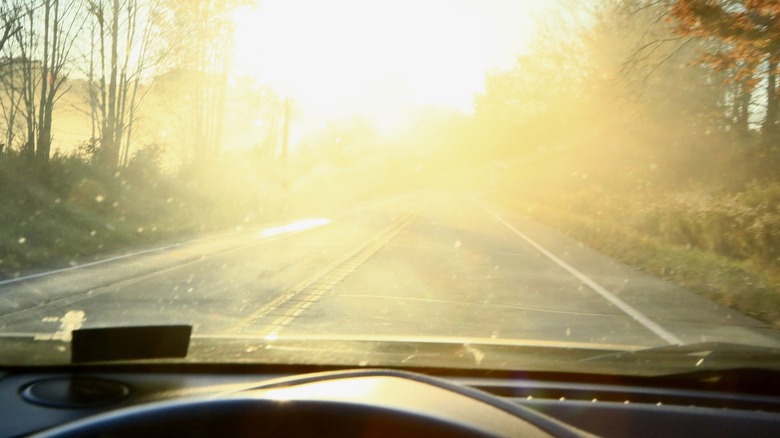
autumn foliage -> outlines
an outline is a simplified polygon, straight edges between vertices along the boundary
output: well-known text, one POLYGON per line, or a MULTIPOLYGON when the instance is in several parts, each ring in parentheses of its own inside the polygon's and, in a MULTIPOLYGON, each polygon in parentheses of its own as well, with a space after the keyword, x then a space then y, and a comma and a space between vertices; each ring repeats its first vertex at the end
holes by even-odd
POLYGON ((777 75, 780 71, 780 2, 774 0, 677 0, 670 9, 670 16, 676 23, 675 31, 683 35, 709 40, 708 49, 703 56, 703 61, 717 70, 728 74, 725 81, 744 84, 744 93, 753 93, 760 84, 765 84, 766 88, 763 94, 766 109, 764 114, 763 133, 772 140, 777 140, 777 128, 779 123, 777 75))

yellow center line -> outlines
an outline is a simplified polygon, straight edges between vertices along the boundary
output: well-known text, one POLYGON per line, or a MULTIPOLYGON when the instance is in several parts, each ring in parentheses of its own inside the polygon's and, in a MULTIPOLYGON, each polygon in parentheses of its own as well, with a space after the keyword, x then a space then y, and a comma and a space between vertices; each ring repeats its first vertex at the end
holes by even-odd
POLYGON ((240 333, 249 326, 278 308, 285 305, 306 291, 310 291, 303 300, 297 302, 288 309, 282 316, 277 318, 271 325, 277 327, 272 334, 277 332, 292 321, 295 317, 287 316, 292 314, 298 316, 315 301, 319 300, 324 293, 331 290, 357 269, 412 222, 422 208, 421 203, 405 216, 378 233, 372 238, 347 253, 312 276, 303 281, 260 308, 234 326, 228 333, 240 333))

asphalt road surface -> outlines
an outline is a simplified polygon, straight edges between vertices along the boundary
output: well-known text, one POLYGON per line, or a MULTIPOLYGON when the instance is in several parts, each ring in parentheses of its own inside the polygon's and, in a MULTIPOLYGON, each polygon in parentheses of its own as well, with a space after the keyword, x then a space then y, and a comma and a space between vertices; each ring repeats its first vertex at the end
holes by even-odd
POLYGON ((196 337, 248 337, 321 336, 459 338, 562 345, 599 344, 644 347, 712 341, 748 343, 765 346, 780 346, 778 335, 765 324, 610 259, 565 236, 470 193, 452 192, 410 194, 377 202, 331 217, 310 218, 285 224, 267 224, 164 247, 111 256, 96 263, 0 281, 0 336, 31 336, 41 340, 67 338, 71 330, 81 327, 189 323, 196 337))

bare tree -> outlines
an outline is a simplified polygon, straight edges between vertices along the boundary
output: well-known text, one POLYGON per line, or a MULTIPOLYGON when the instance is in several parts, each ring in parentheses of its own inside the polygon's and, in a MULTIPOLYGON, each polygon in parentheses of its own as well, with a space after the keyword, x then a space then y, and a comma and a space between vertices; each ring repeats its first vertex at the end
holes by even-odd
POLYGON ((20 126, 20 114, 23 95, 19 86, 19 78, 22 67, 19 60, 7 55, 0 62, 0 84, 2 87, 2 95, 0 95, 0 108, 5 126, 5 132, 2 143, 0 143, 0 153, 6 148, 14 147, 20 126))
POLYGON ((55 105, 60 96, 66 91, 63 87, 67 79, 67 67, 70 61, 70 54, 77 36, 83 24, 78 12, 78 2, 74 0, 65 1, 57 0, 18 0, 11 5, 18 13, 20 30, 12 33, 14 38, 13 47, 19 56, 13 58, 11 73, 14 77, 7 82, 12 85, 18 105, 8 112, 9 117, 13 113, 14 123, 18 115, 23 118, 25 137, 21 150, 25 155, 47 161, 51 155, 52 129, 55 105))
POLYGON ((83 27, 84 20, 78 16, 77 5, 76 1, 45 0, 42 5, 43 23, 42 21, 43 33, 41 67, 41 85, 38 112, 38 127, 36 145, 36 156, 43 160, 48 160, 51 152, 52 132, 52 125, 55 102, 63 91, 62 87, 67 78, 65 69, 70 59, 70 54, 76 37, 83 27))
POLYGON ((21 11, 18 5, 5 3, 0 6, 0 52, 3 56, 0 62, 0 83, 3 93, 0 97, 0 106, 6 130, 3 140, 0 144, 0 154, 6 148, 10 148, 13 144, 16 136, 17 114, 22 99, 15 83, 17 64, 14 59, 13 50, 9 48, 12 44, 16 35, 22 31, 21 18, 21 11))
POLYGON ((91 20, 91 32, 92 50, 89 55, 88 82, 93 133, 93 141, 99 141, 98 158, 102 165, 109 168, 125 165, 129 158, 133 125, 137 109, 142 97, 139 93, 140 83, 148 66, 153 36, 154 15, 157 3, 153 1, 125 0, 91 0, 88 4, 88 10, 91 20))
POLYGON ((166 10, 165 39, 170 46, 173 61, 169 69, 184 72, 188 77, 187 96, 183 96, 189 116, 189 131, 193 134, 190 148, 192 161, 203 163, 218 153, 222 135, 224 110, 227 88, 228 69, 230 61, 230 50, 232 43, 232 23, 231 14, 236 6, 247 2, 239 0, 194 0, 186 3, 169 0, 162 0, 166 10))
POLYGON ((2 51, 6 43, 12 40, 15 35, 22 30, 20 19, 20 9, 18 5, 14 4, 3 3, 0 7, 0 51, 2 51))

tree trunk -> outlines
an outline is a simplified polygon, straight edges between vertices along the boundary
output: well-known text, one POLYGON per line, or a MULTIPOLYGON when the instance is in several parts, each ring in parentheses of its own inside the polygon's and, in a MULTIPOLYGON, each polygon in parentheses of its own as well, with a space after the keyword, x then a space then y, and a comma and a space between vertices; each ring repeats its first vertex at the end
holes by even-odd
POLYGON ((50 16, 52 5, 52 1, 46 1, 44 5, 44 24, 43 53, 41 78, 41 87, 38 111, 38 132, 35 149, 35 155, 40 159, 44 161, 48 159, 50 150, 50 129, 47 130, 44 121, 46 117, 45 110, 48 92, 50 69, 50 55, 49 51, 50 39, 50 16))
POLYGON ((764 141, 766 145, 773 145, 777 139, 778 109, 777 69, 778 65, 776 60, 770 59, 768 62, 767 85, 767 96, 766 100, 767 106, 763 129, 764 141))
POLYGON ((23 155, 32 159, 35 155, 35 137, 36 133, 35 118, 35 95, 34 91, 35 87, 34 70, 33 62, 24 57, 24 94, 26 134, 26 140, 23 149, 23 155))
POLYGON ((47 102, 41 106, 45 107, 43 113, 43 118, 39 126, 39 130, 37 144, 37 152, 36 154, 39 159, 43 161, 48 161, 50 157, 52 137, 51 134, 52 114, 53 104, 48 102, 47 102))
POLYGON ((111 15, 112 22, 111 27, 111 33, 110 74, 108 88, 108 93, 107 112, 103 126, 103 130, 101 138, 101 162, 106 168, 113 169, 118 165, 119 152, 116 140, 117 126, 117 101, 118 59, 119 15, 120 9, 119 0, 113 0, 111 15))
MULTIPOLYGON (((35 86, 36 82, 35 77, 36 73, 35 68, 35 63, 31 58, 31 54, 33 47, 33 35, 31 31, 27 36, 20 41, 20 46, 22 49, 23 65, 24 73, 23 77, 25 118, 26 130, 26 140, 23 149, 23 155, 31 159, 35 157, 36 116, 35 97, 35 86)), ((34 22, 34 18, 32 10, 28 11, 29 26, 32 28, 34 22)))
POLYGON ((742 81, 733 85, 732 104, 732 112, 734 124, 734 131, 741 136, 747 136, 749 131, 749 108, 752 92, 746 81, 742 81))
MULTIPOLYGON (((97 114, 97 98, 94 86, 95 80, 95 63, 94 50, 90 50, 89 65, 88 77, 87 84, 90 108, 91 128, 91 134, 90 141, 93 145, 97 136, 97 123, 98 119, 97 114)), ((95 35, 95 27, 94 23, 91 27, 90 36, 90 41, 94 48, 96 42, 95 35)))

